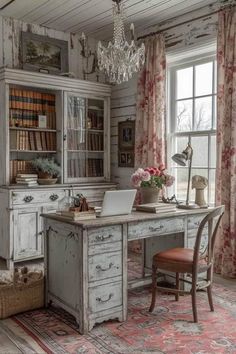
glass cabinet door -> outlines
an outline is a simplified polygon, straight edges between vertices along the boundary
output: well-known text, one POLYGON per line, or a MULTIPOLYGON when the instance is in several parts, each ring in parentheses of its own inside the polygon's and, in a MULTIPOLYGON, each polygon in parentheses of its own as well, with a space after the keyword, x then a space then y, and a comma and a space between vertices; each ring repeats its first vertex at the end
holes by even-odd
POLYGON ((65 178, 66 182, 73 182, 85 180, 104 179, 104 100, 100 99, 86 98, 80 97, 74 94, 67 94, 66 117, 65 123, 66 145, 65 178))

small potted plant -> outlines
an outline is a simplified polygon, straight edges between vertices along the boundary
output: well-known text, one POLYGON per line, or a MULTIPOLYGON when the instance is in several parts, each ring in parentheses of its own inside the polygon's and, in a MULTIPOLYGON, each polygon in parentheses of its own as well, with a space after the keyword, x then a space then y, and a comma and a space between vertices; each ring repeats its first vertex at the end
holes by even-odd
POLYGON ((41 158, 41 157, 35 159, 31 161, 32 166, 34 169, 38 174, 38 183, 41 184, 52 184, 56 183, 61 171, 60 167, 53 159, 45 158, 41 158))

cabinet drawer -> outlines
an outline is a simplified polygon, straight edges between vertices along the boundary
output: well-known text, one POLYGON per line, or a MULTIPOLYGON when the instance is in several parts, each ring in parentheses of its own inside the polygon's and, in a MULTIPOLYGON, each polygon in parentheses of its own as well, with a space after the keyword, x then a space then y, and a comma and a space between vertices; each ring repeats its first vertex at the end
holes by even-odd
POLYGON ((113 226, 105 227, 100 227, 88 230, 89 245, 96 244, 100 244, 110 242, 120 241, 122 236, 122 232, 121 225, 117 225, 113 226))
POLYGON ((141 238, 146 235, 150 235, 150 236, 166 234, 171 233, 183 232, 184 230, 184 219, 182 218, 171 218, 173 219, 156 220, 152 220, 146 221, 140 224, 141 223, 130 223, 128 226, 128 237, 129 239, 136 238, 141 238))
POLYGON ((111 252, 113 253, 103 254, 97 255, 89 257, 88 267, 89 273, 89 282, 110 278, 121 275, 122 271, 122 253, 120 252, 111 252))
MULTIPOLYGON (((188 230, 188 238, 195 238, 197 234, 198 229, 192 229, 188 230)), ((203 230, 203 234, 206 235, 208 235, 208 228, 206 225, 203 230)))
POLYGON ((202 215, 197 215, 188 217, 188 229, 194 229, 198 228, 200 224, 203 219, 207 214, 200 214, 202 215))
POLYGON ((100 286, 94 287, 89 289, 89 309, 91 313, 95 313, 111 308, 122 305, 122 285, 121 281, 116 283, 111 283, 100 286))
POLYGON ((58 201, 62 199, 66 194, 67 193, 63 190, 52 190, 48 191, 42 190, 37 190, 31 191, 33 190, 27 190, 29 191, 12 192, 12 201, 13 205, 27 205, 37 203, 54 203, 52 202, 58 203, 58 201))

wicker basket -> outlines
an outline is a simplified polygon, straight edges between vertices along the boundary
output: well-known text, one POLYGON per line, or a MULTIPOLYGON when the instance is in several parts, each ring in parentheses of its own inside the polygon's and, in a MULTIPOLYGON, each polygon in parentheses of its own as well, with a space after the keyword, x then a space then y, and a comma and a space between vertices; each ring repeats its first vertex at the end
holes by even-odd
POLYGON ((30 278, 30 281, 22 282, 16 282, 9 284, 0 284, 0 319, 6 318, 10 316, 18 313, 27 311, 39 308, 44 306, 44 279, 42 275, 37 279, 30 278))

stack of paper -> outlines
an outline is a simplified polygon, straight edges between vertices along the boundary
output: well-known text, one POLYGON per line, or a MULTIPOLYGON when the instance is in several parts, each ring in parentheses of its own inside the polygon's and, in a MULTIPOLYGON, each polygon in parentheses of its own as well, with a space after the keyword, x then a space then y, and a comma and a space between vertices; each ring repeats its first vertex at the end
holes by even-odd
POLYGON ((176 206, 175 204, 161 203, 150 203, 146 204, 143 204, 136 206, 136 210, 139 211, 141 211, 153 213, 166 213, 176 211, 176 206))

